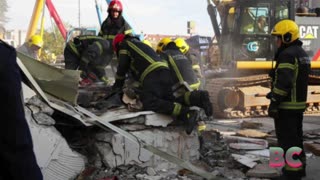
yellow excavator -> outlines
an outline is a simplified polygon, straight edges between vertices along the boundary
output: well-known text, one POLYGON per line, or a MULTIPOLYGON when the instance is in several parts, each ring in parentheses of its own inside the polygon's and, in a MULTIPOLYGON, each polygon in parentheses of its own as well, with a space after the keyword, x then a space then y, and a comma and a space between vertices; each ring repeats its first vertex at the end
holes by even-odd
POLYGON ((211 67, 209 73, 206 73, 206 88, 209 92, 213 103, 214 116, 222 118, 232 118, 247 117, 266 116, 269 103, 269 101, 265 96, 270 90, 270 81, 268 73, 275 65, 273 58, 276 49, 274 38, 269 34, 276 23, 283 19, 293 19, 299 24, 301 39, 304 43, 304 47, 311 58, 313 71, 310 75, 310 84, 308 92, 307 113, 320 113, 320 75, 319 71, 320 67, 320 46, 319 42, 320 34, 320 18, 316 13, 302 12, 297 17, 296 10, 296 3, 291 0, 209 0, 207 9, 210 17, 215 34, 215 41, 209 50, 209 59, 211 67))

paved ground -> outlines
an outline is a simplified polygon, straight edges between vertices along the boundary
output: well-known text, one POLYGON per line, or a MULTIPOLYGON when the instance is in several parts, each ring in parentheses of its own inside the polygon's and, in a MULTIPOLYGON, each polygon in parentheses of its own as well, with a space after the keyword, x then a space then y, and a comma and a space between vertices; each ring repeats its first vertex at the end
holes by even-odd
MULTIPOLYGON (((231 119, 217 119, 214 123, 210 123, 208 127, 210 128, 214 128, 218 129, 222 131, 231 131, 236 130, 240 128, 240 122, 245 121, 259 122, 263 124, 263 127, 259 128, 263 131, 268 132, 274 130, 274 124, 273 119, 267 117, 264 117, 260 118, 251 118, 235 119, 229 120, 231 119)), ((305 180, 319 180, 320 178, 320 158, 310 154, 311 156, 307 161, 307 177, 302 179, 305 180)), ((304 132, 313 131, 319 131, 320 133, 320 114, 316 114, 318 115, 305 115, 303 124, 303 128, 304 132)))

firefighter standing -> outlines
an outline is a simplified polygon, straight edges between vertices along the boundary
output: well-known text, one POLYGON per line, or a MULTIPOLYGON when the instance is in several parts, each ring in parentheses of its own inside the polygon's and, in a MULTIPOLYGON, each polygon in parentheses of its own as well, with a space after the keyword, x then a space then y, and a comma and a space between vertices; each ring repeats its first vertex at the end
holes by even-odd
MULTIPOLYGON (((174 98, 171 87, 174 85, 170 71, 167 63, 160 58, 152 48, 135 38, 130 36, 126 36, 122 34, 118 34, 113 41, 113 47, 118 56, 119 64, 116 75, 116 80, 113 89, 120 89, 124 86, 125 77, 128 72, 132 72, 133 78, 140 82, 142 88, 140 96, 144 109, 175 116, 180 120, 185 121, 186 130, 187 134, 190 134, 197 123, 197 113, 189 109, 189 107, 181 104, 174 98)), ((212 109, 206 111, 208 116, 212 116, 212 109)), ((201 107, 204 107, 204 104, 209 100, 207 99, 202 101, 201 107)))
POLYGON ((74 70, 78 69, 82 71, 81 77, 84 79, 79 83, 82 85, 89 85, 96 81, 102 80, 107 85, 109 82, 108 78, 106 77, 105 68, 110 62, 112 58, 112 49, 110 43, 106 40, 101 37, 97 36, 87 35, 77 36, 73 40, 68 42, 66 46, 64 51, 65 63, 65 68, 74 70))
POLYGON ((22 90, 21 87, 21 81, 20 70, 16 62, 16 52, 14 48, 0 40, 0 53, 1 57, 0 72, 0 77, 1 83, 0 88, 1 102, 6 105, 0 109, 1 119, 0 134, 0 148, 1 146, 0 155, 0 180, 11 180, 15 179, 28 180, 42 180, 43 178, 34 153, 31 135, 25 116, 23 103, 21 95, 22 90))
MULTIPOLYGON (((297 24, 291 20, 282 20, 276 24, 271 34, 277 37, 277 43, 278 49, 275 56, 276 66, 272 74, 272 90, 267 96, 271 101, 268 111, 270 117, 274 118, 276 134, 280 146, 285 152, 292 147, 300 147, 303 151, 303 131, 302 129, 303 113, 306 107, 306 103, 308 82, 308 75, 310 71, 310 61, 308 56, 302 48, 302 43, 299 39, 299 32, 297 24)), ((283 174, 282 178, 290 180, 298 180, 305 175, 306 159, 304 150, 302 153, 296 157, 303 163, 303 166, 296 168, 290 167, 287 163, 283 169, 283 174)))
POLYGON ((42 48, 43 44, 43 40, 41 36, 37 35, 33 35, 29 40, 19 47, 17 48, 17 52, 18 51, 27 55, 35 59, 39 60, 39 50, 42 48))
POLYGON ((101 29, 98 35, 110 41, 110 43, 111 45, 114 38, 117 34, 130 34, 132 33, 132 29, 128 23, 125 20, 122 15, 123 7, 121 2, 117 0, 112 0, 114 1, 111 1, 108 7, 108 16, 104 21, 101 26, 101 29))

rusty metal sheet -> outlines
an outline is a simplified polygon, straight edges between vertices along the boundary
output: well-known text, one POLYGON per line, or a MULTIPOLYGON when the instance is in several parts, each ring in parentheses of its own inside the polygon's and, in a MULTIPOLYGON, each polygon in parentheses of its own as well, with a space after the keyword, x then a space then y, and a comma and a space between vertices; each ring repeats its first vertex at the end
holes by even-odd
POLYGON ((40 86, 42 90, 58 98, 66 101, 71 103, 75 105, 76 103, 78 92, 78 85, 80 78, 80 73, 79 71, 60 69, 54 67, 36 60, 22 53, 16 52, 19 58, 29 72, 40 86))

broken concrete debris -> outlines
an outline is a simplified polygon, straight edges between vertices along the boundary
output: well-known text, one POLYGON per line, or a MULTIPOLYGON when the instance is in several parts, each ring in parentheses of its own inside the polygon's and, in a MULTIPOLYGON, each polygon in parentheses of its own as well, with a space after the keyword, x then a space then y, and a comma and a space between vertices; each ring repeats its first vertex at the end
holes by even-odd
POLYGON ((260 129, 258 128, 262 127, 262 123, 247 121, 243 121, 240 126, 241 126, 241 129, 260 129))
POLYGON ((55 120, 48 115, 54 110, 47 110, 51 108, 39 100, 35 95, 25 104, 25 111, 26 117, 31 133, 33 141, 35 154, 39 165, 43 174, 44 179, 48 180, 65 179, 69 179, 74 178, 84 169, 86 161, 86 157, 83 156, 75 151, 71 150, 63 136, 54 128, 55 120), (34 113, 29 106, 38 107, 39 112, 34 113))
POLYGON ((272 178, 279 177, 280 175, 280 171, 275 168, 270 167, 268 164, 259 164, 254 167, 254 168, 249 170, 246 174, 246 175, 251 177, 268 178, 272 178))
POLYGON ((237 135, 245 137, 258 138, 264 138, 268 136, 268 134, 266 133, 261 132, 257 130, 251 129, 243 129, 245 130, 241 130, 237 131, 237 135))
POLYGON ((250 168, 252 168, 256 165, 258 164, 255 161, 261 160, 258 158, 252 158, 250 157, 237 154, 232 154, 232 157, 237 161, 246 166, 250 168))

